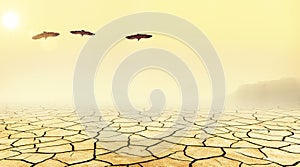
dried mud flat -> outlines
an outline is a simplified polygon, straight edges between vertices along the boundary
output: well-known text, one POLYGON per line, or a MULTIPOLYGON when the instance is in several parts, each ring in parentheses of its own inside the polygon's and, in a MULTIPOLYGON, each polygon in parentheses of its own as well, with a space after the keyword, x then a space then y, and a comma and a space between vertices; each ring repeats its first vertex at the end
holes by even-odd
MULTIPOLYGON (((203 127, 207 115, 200 112, 192 127, 185 136, 181 136, 175 128, 171 128, 175 116, 171 113, 145 122, 139 122, 132 119, 124 118, 120 114, 109 111, 103 112, 101 116, 95 115, 100 121, 105 121, 107 126, 98 130, 94 139, 89 137, 84 131, 76 111, 71 108, 16 107, 7 107, 0 110, 0 166, 53 166, 57 167, 62 166, 177 166, 264 166, 268 167, 275 166, 300 166, 300 109, 282 109, 225 111, 222 115, 213 134, 209 134, 203 127), (103 135, 107 129, 117 132, 115 136, 103 135), (116 136, 121 133, 127 136, 128 141, 122 141, 116 136), (142 138, 145 142, 133 142, 133 138, 142 138), (110 143, 112 148, 108 149, 103 147, 103 143, 110 143), (159 137, 152 137, 162 132, 169 132, 159 137), (206 140, 201 140, 201 136, 206 133, 206 140), (154 151, 166 147, 162 152, 154 151)), ((181 123, 189 122, 187 113, 182 119, 181 123)))

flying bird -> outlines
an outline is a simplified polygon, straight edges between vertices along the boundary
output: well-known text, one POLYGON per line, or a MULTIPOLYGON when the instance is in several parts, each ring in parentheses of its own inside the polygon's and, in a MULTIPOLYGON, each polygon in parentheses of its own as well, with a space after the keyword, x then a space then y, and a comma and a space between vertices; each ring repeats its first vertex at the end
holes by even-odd
POLYGON ((32 37, 32 39, 37 40, 38 39, 45 38, 45 40, 49 37, 55 37, 61 34, 54 32, 47 32, 45 31, 32 37))
POLYGON ((92 36, 96 34, 93 33, 88 31, 82 30, 78 31, 70 31, 71 34, 80 34, 81 36, 86 35, 92 36))
POLYGON ((132 40, 133 39, 137 39, 138 41, 143 38, 151 38, 152 36, 153 35, 143 34, 136 34, 134 35, 126 36, 126 38, 132 40))

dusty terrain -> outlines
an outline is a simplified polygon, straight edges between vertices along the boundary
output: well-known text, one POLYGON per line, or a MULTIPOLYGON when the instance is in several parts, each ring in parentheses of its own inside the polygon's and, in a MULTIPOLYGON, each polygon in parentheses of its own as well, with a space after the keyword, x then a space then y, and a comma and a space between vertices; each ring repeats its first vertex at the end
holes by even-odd
POLYGON ((77 113, 71 108, 16 107, 7 107, 0 110, 0 167, 11 166, 123 166, 242 166, 300 166, 300 109, 239 110, 227 111, 223 113, 213 134, 207 134, 207 140, 201 140, 201 136, 207 132, 202 128, 207 116, 199 114, 192 127, 185 136, 181 136, 171 125, 174 121, 172 113, 155 120, 151 119, 147 122, 138 122, 130 119, 124 118, 118 114, 112 114, 108 111, 98 120, 108 122, 107 128, 116 132, 116 136, 104 136, 105 128, 98 130, 97 136, 93 139, 87 136, 79 120, 77 113), (123 141, 116 137, 120 132, 129 137, 127 141, 123 141), (159 137, 152 137, 166 130, 167 134, 159 137), (139 138, 145 142, 133 141, 133 138, 139 138), (104 148, 105 143, 111 144, 111 148, 104 148), (164 151, 156 151, 162 149, 164 151))

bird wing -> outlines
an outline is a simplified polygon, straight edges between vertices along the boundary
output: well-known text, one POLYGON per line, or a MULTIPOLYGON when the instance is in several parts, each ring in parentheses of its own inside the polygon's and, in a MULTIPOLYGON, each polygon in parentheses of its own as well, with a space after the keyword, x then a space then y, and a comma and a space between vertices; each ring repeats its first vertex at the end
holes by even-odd
POLYGON ((146 38, 151 38, 153 36, 151 35, 146 35, 146 38))
POLYGON ((80 31, 70 31, 70 33, 75 34, 82 34, 82 32, 80 31))
POLYGON ((39 39, 45 37, 45 34, 43 33, 39 33, 41 34, 38 34, 32 37, 32 39, 39 39))
POLYGON ((50 36, 55 37, 60 35, 60 34, 55 32, 51 32, 50 35, 50 36))
POLYGON ((53 32, 47 32, 46 34, 45 32, 45 37, 55 37, 59 35, 59 33, 53 32))
POLYGON ((148 38, 152 37, 152 35, 144 34, 138 34, 138 37, 141 38, 148 38))
POLYGON ((129 35, 131 36, 126 36, 127 39, 137 39, 138 36, 136 35, 129 35))
POLYGON ((84 35, 91 35, 89 36, 94 35, 96 35, 94 33, 86 31, 84 31, 84 35))

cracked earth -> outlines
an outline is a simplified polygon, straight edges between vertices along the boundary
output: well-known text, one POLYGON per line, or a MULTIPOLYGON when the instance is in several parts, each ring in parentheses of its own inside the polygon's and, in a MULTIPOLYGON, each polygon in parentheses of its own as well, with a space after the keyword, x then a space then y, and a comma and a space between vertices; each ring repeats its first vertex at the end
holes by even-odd
MULTIPOLYGON (((300 166, 300 109, 239 110, 225 111, 221 115, 213 133, 206 129, 204 125, 207 117, 207 113, 198 112, 198 117, 194 120, 188 119, 188 113, 183 116, 179 116, 170 111, 156 118, 144 119, 140 121, 136 118, 129 118, 110 110, 101 112, 101 115, 91 115, 92 118, 104 122, 104 126, 91 128, 86 123, 84 127, 73 108, 51 108, 35 107, 11 108, 7 107, 0 110, 0 166, 35 166, 39 167, 46 166, 144 166, 240 166, 263 166, 268 167, 275 166, 300 166), (88 135, 86 131, 89 127, 93 132, 88 135), (187 124, 193 125, 188 129, 183 128, 187 124), (174 126, 174 120, 181 120, 174 126)), ((215 114, 210 121, 214 122, 219 117, 215 114)))

